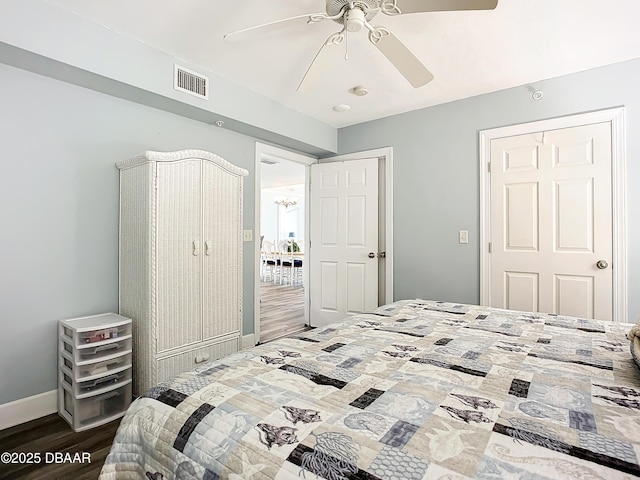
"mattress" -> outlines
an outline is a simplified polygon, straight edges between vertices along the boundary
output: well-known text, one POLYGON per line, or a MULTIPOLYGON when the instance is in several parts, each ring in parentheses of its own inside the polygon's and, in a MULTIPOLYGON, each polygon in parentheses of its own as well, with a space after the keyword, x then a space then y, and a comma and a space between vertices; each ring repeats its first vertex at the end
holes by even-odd
POLYGON ((629 326, 557 315, 539 314, 432 301, 414 300, 394 303, 334 324, 251 348, 202 366, 155 387, 134 401, 123 419, 101 473, 100 479, 233 479, 328 479, 487 479, 632 478, 640 476, 640 373, 632 358, 626 333, 629 326))

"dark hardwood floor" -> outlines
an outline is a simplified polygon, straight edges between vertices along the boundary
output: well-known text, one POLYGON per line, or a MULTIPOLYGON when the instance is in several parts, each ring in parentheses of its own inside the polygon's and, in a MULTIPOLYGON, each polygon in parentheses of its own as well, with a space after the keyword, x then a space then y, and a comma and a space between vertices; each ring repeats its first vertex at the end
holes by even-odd
POLYGON ((10 463, 0 462, 0 479, 23 480, 93 480, 97 479, 120 422, 120 419, 98 427, 81 432, 75 433, 57 413, 0 431, 0 452, 12 452, 38 454, 41 459, 40 463, 10 463), (90 462, 60 463, 66 455, 66 460, 75 460, 90 459, 90 462))

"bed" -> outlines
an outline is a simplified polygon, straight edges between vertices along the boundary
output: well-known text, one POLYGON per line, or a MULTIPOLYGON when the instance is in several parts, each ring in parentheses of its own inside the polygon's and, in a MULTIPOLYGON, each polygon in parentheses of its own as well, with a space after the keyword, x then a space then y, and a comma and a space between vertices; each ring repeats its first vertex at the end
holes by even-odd
POLYGON ((202 366, 155 387, 133 402, 123 419, 101 473, 101 480, 134 479, 166 480, 171 479, 328 479, 482 479, 635 478, 640 476, 640 372, 634 362, 627 336, 630 325, 432 301, 415 300, 397 302, 328 326, 251 348, 202 366))

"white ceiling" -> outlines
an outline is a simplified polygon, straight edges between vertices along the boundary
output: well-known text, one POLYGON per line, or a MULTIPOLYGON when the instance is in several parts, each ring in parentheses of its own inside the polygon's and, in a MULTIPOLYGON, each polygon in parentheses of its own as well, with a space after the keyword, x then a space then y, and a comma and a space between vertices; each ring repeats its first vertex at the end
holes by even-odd
POLYGON ((326 37, 342 28, 330 20, 268 33, 258 38, 237 43, 224 42, 223 34, 301 14, 324 12, 325 0, 108 0, 46 0, 52 3, 209 71, 335 127, 340 127, 515 86, 526 85, 533 87, 546 79, 640 57, 640 0, 500 0, 495 10, 411 14, 391 17, 379 13, 370 23, 386 26, 407 45, 435 76, 433 82, 415 90, 367 40, 365 31, 349 36, 349 60, 344 60, 344 44, 334 47, 334 64, 312 92, 298 93, 295 89, 326 37), (357 97, 348 92, 356 85, 365 85, 371 93, 364 97, 357 97), (349 104, 352 110, 340 114, 331 109, 338 104, 349 104))
POLYGON ((288 187, 287 190, 290 194, 299 196, 304 195, 305 173, 305 166, 301 164, 284 159, 269 158, 269 161, 277 163, 262 163, 260 168, 261 184, 261 189, 278 189, 282 187, 288 187))

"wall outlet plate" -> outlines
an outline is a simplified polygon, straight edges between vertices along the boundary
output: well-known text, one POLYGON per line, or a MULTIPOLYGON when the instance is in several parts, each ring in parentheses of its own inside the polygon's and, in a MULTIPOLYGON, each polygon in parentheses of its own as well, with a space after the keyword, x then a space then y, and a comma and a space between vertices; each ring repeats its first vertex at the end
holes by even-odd
POLYGON ((469 242, 468 235, 468 231, 466 230, 460 230, 459 233, 459 243, 462 244, 468 244, 469 242))
POLYGON ((250 229, 243 231, 243 240, 246 241, 252 241, 253 239, 253 231, 250 229))

